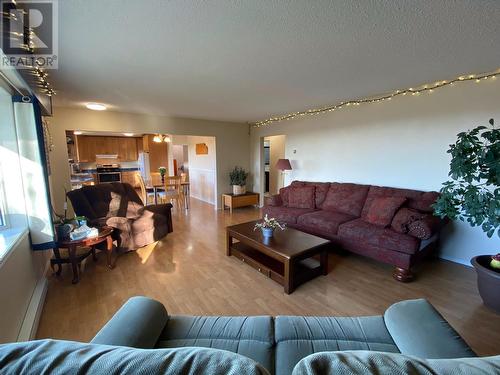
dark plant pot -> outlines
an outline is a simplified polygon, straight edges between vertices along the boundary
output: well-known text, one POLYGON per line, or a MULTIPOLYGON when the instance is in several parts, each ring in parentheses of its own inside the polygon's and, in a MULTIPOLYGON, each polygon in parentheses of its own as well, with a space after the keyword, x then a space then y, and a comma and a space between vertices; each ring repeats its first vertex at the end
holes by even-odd
POLYGON ((500 273, 490 268, 489 264, 491 260, 491 255, 482 255, 472 258, 471 263, 477 271, 477 280, 479 293, 485 305, 496 312, 500 314, 500 273))

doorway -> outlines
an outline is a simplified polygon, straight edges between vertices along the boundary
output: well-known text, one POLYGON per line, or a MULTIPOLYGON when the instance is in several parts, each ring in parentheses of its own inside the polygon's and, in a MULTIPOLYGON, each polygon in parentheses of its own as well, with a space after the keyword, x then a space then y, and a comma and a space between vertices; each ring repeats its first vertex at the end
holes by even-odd
POLYGON ((189 166, 188 145, 186 144, 173 144, 172 147, 173 166, 174 176, 183 176, 189 182, 189 166))
POLYGON ((263 190, 264 196, 270 196, 279 193, 279 189, 284 186, 283 175, 281 171, 276 168, 276 164, 279 159, 285 159, 285 149, 286 135, 276 135, 272 136, 264 137, 263 142, 263 165, 264 173, 263 190))

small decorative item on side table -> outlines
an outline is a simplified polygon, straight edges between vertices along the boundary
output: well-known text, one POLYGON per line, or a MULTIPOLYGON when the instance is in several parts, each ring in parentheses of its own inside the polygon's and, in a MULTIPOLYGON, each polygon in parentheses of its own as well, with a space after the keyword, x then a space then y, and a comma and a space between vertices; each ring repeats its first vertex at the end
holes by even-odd
POLYGON ((267 213, 264 217, 262 222, 257 222, 254 227, 254 231, 258 229, 261 229, 263 236, 268 238, 273 236, 273 233, 276 228, 278 228, 282 230, 285 230, 286 226, 285 224, 281 224, 274 218, 268 218, 268 217, 267 213))
POLYGON ((97 260, 95 252, 96 245, 103 243, 106 243, 107 262, 110 269, 114 268, 114 265, 111 260, 111 256, 113 248, 113 240, 112 238, 113 228, 105 226, 106 227, 99 228, 97 236, 84 238, 76 240, 72 240, 68 237, 59 239, 58 240, 54 249, 54 258, 51 259, 51 266, 54 271, 54 265, 59 266, 55 273, 58 277, 61 273, 62 269, 61 265, 68 263, 72 265, 73 276, 72 283, 75 284, 79 282, 79 271, 80 263, 91 254, 95 262, 97 260), (68 257, 61 257, 60 249, 65 247, 68 251, 68 257), (90 249, 77 254, 77 248, 90 248, 90 249))

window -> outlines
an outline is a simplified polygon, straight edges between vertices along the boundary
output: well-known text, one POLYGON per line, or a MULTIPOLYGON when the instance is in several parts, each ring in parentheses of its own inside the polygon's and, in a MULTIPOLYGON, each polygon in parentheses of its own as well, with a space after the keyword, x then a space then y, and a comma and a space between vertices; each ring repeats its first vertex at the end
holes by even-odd
POLYGON ((3 197, 4 193, 3 187, 2 178, 0 178, 0 230, 4 229, 6 226, 5 214, 4 201, 3 197))
POLYGON ((27 223, 26 208, 24 199, 22 179, 16 132, 14 119, 13 106, 11 94, 0 86, 0 264, 16 243, 27 231, 27 223))

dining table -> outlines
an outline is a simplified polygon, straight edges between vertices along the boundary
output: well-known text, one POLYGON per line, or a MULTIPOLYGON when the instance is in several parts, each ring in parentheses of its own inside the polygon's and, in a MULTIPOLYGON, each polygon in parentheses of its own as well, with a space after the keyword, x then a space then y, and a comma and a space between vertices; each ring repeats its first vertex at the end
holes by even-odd
MULTIPOLYGON (((176 184, 167 184, 159 182, 154 182, 146 185, 146 189, 149 191, 153 191, 154 197, 154 203, 158 205, 158 193, 165 190, 167 188, 171 187, 175 188, 176 184)), ((189 181, 184 181, 186 182, 181 182, 181 189, 182 187, 185 203, 185 208, 189 210, 189 201, 190 189, 190 185, 189 181)))

